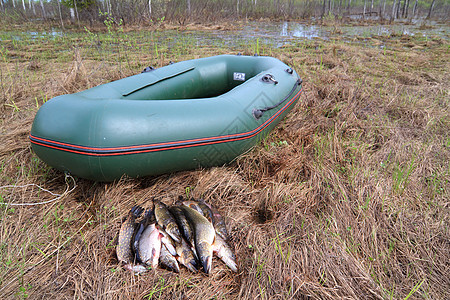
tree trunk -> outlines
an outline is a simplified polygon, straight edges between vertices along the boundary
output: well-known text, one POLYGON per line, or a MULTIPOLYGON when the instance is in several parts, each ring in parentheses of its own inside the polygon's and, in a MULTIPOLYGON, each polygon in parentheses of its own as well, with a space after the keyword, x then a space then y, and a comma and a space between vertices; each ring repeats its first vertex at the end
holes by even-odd
POLYGON ((432 10, 433 10, 435 4, 435 0, 433 0, 431 4, 430 9, 427 16, 427 19, 430 19, 432 14, 432 10))
POLYGON ((149 19, 152 19, 152 9, 151 0, 149 0, 148 3, 148 9, 149 15, 149 19))
POLYGON ((322 14, 321 17, 323 19, 325 15, 326 7, 326 0, 323 0, 322 14))
POLYGON ((391 21, 396 19, 396 6, 397 0, 394 0, 392 8, 391 21))
POLYGON ((111 4, 110 0, 106 0, 107 8, 108 15, 109 14, 111 14, 111 4))
POLYGON ((23 7, 24 11, 26 11, 25 0, 22 0, 23 7))
POLYGON ((405 10, 406 8, 406 4, 408 1, 409 0, 405 0, 403 1, 402 14, 402 18, 405 18, 405 14, 406 14, 405 10))
POLYGON ((417 12, 416 9, 417 11, 418 0, 416 0, 413 8, 413 17, 415 17, 417 12))
POLYGON ((42 15, 44 19, 46 19, 46 15, 45 8, 43 2, 43 0, 40 0, 40 4, 42 12, 42 15))
POLYGON ((76 2, 78 1, 74 0, 73 0, 75 11, 78 23, 79 23, 80 19, 79 21, 78 9, 77 11, 77 6, 76 2))
POLYGON ((187 0, 187 11, 189 17, 191 14, 191 4, 190 0, 187 0))
POLYGON ((61 0, 57 0, 59 13, 60 19, 61 24, 63 29, 65 29, 64 26, 62 15, 61 8, 61 0))
POLYGON ((410 2, 410 0, 405 0, 407 1, 406 8, 404 14, 404 18, 408 18, 408 14, 410 2))
POLYGON ((364 0, 363 15, 363 19, 365 19, 366 11, 366 4, 367 0, 364 0))
POLYGON ((72 23, 73 22, 75 21, 75 12, 74 8, 70 7, 69 10, 72 23))
POLYGON ((36 15, 36 10, 35 6, 34 1, 30 1, 30 5, 32 8, 33 14, 36 15))
MULTIPOLYGON (((383 20, 383 13, 384 15, 383 8, 383 4, 382 0, 379 0, 379 19, 382 20, 383 20)), ((384 4, 385 2, 387 0, 384 0, 384 4)))

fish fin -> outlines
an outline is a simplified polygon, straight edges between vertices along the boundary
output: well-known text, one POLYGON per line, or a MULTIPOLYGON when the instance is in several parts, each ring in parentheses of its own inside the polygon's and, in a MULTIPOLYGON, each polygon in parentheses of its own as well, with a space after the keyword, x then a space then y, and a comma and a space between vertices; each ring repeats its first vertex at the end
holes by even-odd
POLYGON ((132 246, 133 250, 136 251, 137 247, 138 249, 139 241, 144 230, 144 224, 140 223, 139 223, 137 227, 137 229, 135 229, 135 233, 132 246))
POLYGON ((152 224, 156 223, 156 217, 154 213, 154 209, 150 208, 149 207, 145 213, 144 217, 146 220, 146 225, 152 224))
POLYGON ((167 237, 163 236, 161 237, 161 241, 169 252, 173 256, 177 254, 175 248, 167 237))
POLYGON ((221 259, 233 272, 237 273, 238 271, 237 264, 235 260, 225 255, 221 257, 221 259))
POLYGON ((144 210, 141 206, 137 205, 132 207, 131 212, 133 216, 134 217, 136 218, 140 216, 144 210))

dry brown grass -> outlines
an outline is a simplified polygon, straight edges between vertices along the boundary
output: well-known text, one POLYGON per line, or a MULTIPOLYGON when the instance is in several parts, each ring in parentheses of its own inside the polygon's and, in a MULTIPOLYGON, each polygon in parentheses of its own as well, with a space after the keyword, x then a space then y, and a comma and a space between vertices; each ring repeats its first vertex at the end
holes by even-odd
MULTIPOLYGON (((304 80, 304 93, 300 103, 264 142, 229 166, 185 172, 135 180, 125 179, 115 183, 95 183, 78 179, 76 189, 64 199, 40 206, 17 207, 6 204, 51 200, 53 196, 33 186, 0 189, 3 203, 0 214, 0 293, 5 298, 72 298, 251 299, 337 299, 401 299, 412 293, 411 299, 449 299, 449 291, 449 178, 450 144, 448 43, 440 40, 427 41, 405 37, 381 38, 376 40, 387 46, 387 50, 356 44, 316 41, 270 50, 273 55, 293 65, 304 80), (147 205, 147 200, 156 195, 169 204, 185 193, 195 197, 202 197, 219 208, 226 218, 240 269, 239 275, 234 274, 218 260, 214 261, 212 275, 194 274, 184 269, 178 274, 159 269, 143 276, 134 276, 119 267, 114 249, 121 222, 134 204, 147 205)), ((1 62, 2 76, 1 144, 0 149, 1 171, 0 186, 36 183, 56 193, 62 193, 66 187, 64 175, 48 168, 32 154, 27 137, 36 109, 35 97, 73 92, 140 71, 140 67, 118 70, 117 65, 84 57, 84 52, 71 50, 74 57, 69 61, 39 60, 31 65, 28 59, 1 62)), ((227 52, 221 49, 193 49, 184 59, 227 52)))

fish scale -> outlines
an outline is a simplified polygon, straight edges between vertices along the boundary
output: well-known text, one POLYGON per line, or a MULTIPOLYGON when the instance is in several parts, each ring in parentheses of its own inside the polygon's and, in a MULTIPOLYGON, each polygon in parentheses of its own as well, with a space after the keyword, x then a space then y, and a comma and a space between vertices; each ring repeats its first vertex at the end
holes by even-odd
POLYGON ((188 219, 191 223, 194 230, 195 236, 195 247, 197 254, 199 258, 202 263, 205 273, 209 274, 211 269, 212 263, 212 258, 213 252, 212 247, 215 237, 215 231, 213 225, 201 214, 197 211, 189 207, 185 206, 180 206, 188 219))
POLYGON ((170 212, 167 206, 162 202, 154 199, 153 201, 154 203, 154 211, 156 218, 157 222, 170 236, 177 243, 181 241, 181 235, 177 224, 174 218, 170 212))
POLYGON ((143 208, 139 206, 133 206, 128 215, 126 221, 122 225, 119 233, 118 244, 116 250, 117 256, 119 261, 127 264, 132 262, 134 259, 131 243, 134 233, 136 224, 135 223, 135 219, 141 215, 143 211, 143 208))

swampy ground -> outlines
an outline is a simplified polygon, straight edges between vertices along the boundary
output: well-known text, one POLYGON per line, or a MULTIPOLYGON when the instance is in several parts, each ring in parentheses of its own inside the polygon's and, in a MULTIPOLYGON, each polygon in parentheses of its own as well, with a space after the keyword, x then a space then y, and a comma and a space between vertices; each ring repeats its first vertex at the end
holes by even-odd
POLYGON ((0 294, 7 299, 19 298, 220 299, 450 299, 450 235, 449 231, 450 167, 449 39, 397 33, 341 40, 339 30, 327 39, 292 39, 281 45, 262 38, 244 39, 236 36, 233 44, 206 29, 193 31, 177 28, 125 28, 83 29, 61 32, 46 25, 33 29, 33 24, 15 28, 3 23, 0 48, 0 201, 0 294), (174 61, 238 52, 273 56, 292 66, 303 79, 304 91, 299 102, 283 122, 251 151, 226 166, 139 179, 125 179, 112 183, 96 183, 77 178, 73 180, 42 163, 31 150, 28 136, 34 116, 43 103, 60 94, 71 93, 141 72, 148 65, 159 67, 174 61), (218 208, 226 218, 240 269, 237 275, 216 259, 211 275, 193 274, 184 268, 179 274, 159 269, 137 277, 121 268, 116 258, 115 247, 121 222, 134 204, 148 206, 152 196, 171 204, 180 195, 204 199, 218 208))

